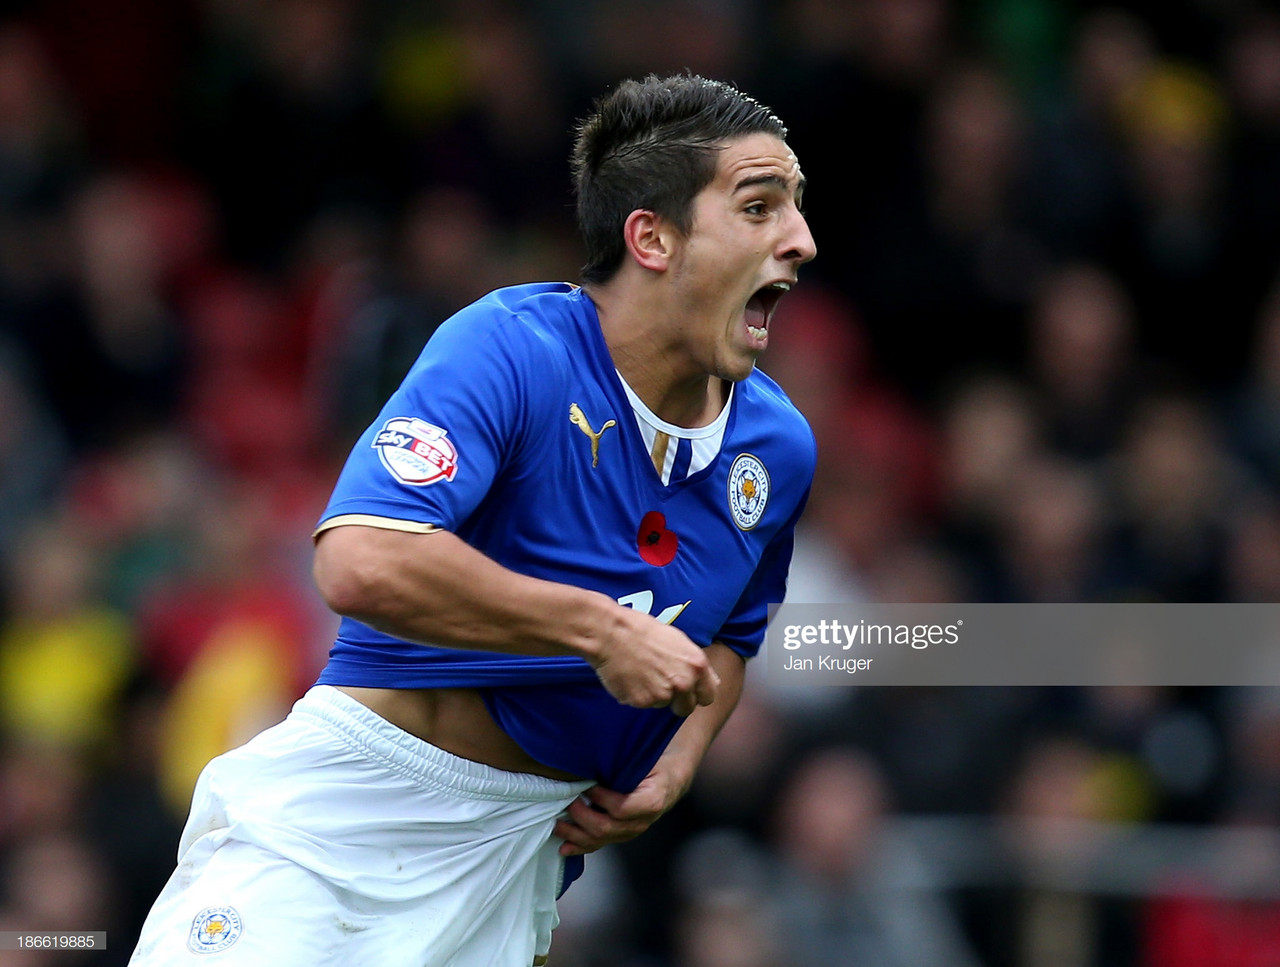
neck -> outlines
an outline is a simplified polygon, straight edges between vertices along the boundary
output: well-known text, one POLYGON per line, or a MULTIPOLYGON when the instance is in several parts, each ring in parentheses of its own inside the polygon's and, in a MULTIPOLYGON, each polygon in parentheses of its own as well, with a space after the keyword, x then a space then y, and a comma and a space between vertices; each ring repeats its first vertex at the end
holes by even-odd
POLYGON ((601 286, 587 286, 586 290, 596 307, 605 341, 616 368, 634 392, 657 417, 673 425, 691 428, 709 425, 717 418, 727 401, 729 386, 724 380, 703 371, 695 365, 683 339, 684 319, 660 298, 646 297, 644 292, 622 291, 623 287, 611 283, 601 286))

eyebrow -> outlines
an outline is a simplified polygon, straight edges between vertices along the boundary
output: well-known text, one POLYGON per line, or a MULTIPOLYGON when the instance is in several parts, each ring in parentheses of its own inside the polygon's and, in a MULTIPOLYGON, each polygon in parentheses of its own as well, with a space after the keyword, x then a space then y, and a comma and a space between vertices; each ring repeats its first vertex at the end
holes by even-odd
MULTIPOLYGON (((785 179, 776 174, 761 174, 744 178, 736 184, 733 190, 736 193, 748 188, 760 185, 768 185, 778 187, 785 191, 789 191, 789 186, 785 179)), ((795 192, 797 196, 803 193, 807 184, 806 180, 802 177, 797 184, 795 192)))

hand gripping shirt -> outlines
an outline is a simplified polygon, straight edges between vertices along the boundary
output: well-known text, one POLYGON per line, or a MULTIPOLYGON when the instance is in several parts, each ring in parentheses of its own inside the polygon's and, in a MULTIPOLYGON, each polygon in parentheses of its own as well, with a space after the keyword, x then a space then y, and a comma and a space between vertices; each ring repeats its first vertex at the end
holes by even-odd
MULTIPOLYGON (((499 289, 460 311, 437 330, 398 390, 354 447, 319 526, 365 523, 414 531, 450 530, 500 564, 523 574, 595 590, 679 628, 701 647, 719 641, 748 658, 763 641, 769 603, 783 600, 795 525, 808 495, 817 451, 809 426, 776 384, 759 371, 733 387, 717 450, 698 440, 660 440, 672 453, 655 453, 605 344, 594 305, 583 289, 567 284, 532 284, 499 289)), ((435 647, 399 640, 345 617, 319 683, 390 688, 477 687, 497 723, 537 761, 626 793, 646 776, 682 721, 667 709, 634 709, 609 696, 586 661, 575 657, 537 657, 435 647)))

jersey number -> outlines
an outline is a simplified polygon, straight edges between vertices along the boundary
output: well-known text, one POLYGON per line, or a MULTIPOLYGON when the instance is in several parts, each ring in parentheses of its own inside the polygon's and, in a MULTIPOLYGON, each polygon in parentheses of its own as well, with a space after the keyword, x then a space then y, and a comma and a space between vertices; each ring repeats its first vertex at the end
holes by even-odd
MULTIPOLYGON (((617 599, 619 604, 652 615, 653 611, 654 596, 652 590, 644 590, 622 596, 617 599)), ((668 625, 672 624, 691 602, 691 600, 681 604, 669 606, 655 616, 657 620, 668 625)))

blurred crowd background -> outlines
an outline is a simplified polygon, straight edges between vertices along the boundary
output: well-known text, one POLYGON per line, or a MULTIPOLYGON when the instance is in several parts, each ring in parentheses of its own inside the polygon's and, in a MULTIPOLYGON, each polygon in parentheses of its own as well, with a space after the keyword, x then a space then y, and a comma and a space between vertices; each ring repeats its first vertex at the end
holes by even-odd
MULTIPOLYGON (((0 964, 124 964, 146 908, 169 873, 193 778, 206 760, 277 719, 317 675, 336 624, 310 585, 310 532, 348 448, 443 318, 495 285, 578 275, 567 164, 573 120, 620 77, 688 69, 737 82, 781 113, 810 183, 806 204, 820 253, 782 309, 763 366, 794 395, 819 437, 820 467, 792 576, 792 601, 1273 602, 1280 599, 1280 13, 1252 0, 523 0, 48 0, 4 5, 0 40, 0 929, 108 929, 108 953, 0 953, 0 964)), ((597 854, 566 899, 552 962, 563 967, 924 967, 1259 967, 1280 963, 1280 701, 1274 688, 780 689, 754 668, 745 698, 685 802, 637 842, 597 854)))

